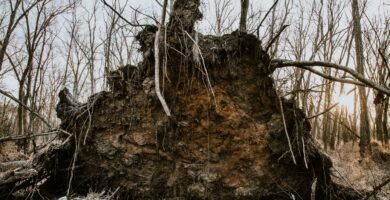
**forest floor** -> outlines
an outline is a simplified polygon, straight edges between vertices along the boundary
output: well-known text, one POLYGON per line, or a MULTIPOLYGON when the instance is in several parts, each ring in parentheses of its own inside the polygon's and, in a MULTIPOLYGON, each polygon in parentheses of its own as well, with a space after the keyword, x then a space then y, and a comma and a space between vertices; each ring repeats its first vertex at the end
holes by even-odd
MULTIPOLYGON (((334 150, 328 150, 327 153, 331 158, 333 162, 333 177, 334 181, 344 185, 350 186, 357 190, 373 191, 372 190, 390 176, 390 147, 382 148, 377 142, 372 143, 372 154, 363 159, 360 158, 358 143, 349 142, 334 150)), ((390 198, 390 185, 386 185, 378 195, 378 198, 383 196, 385 200, 390 198)))
MULTIPOLYGON (((18 150, 17 146, 14 141, 9 141, 7 142, 0 143, 0 162, 7 162, 11 161, 26 160, 30 158, 18 150)), ((2 172, 1 170, 0 168, 0 172, 2 172)))

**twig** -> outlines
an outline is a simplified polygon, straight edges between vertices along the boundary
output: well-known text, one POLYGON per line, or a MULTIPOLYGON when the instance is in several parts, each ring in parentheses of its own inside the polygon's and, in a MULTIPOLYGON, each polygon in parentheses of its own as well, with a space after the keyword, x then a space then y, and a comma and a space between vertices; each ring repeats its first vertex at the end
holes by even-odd
POLYGON ((71 189, 71 187, 74 175, 74 170, 76 166, 77 156, 78 158, 79 147, 80 143, 77 138, 77 134, 74 138, 75 140, 75 149, 72 160, 72 164, 70 174, 68 185, 66 196, 69 197, 71 189))
POLYGON ((269 10, 267 12, 260 23, 257 28, 257 37, 260 38, 259 30, 263 23, 267 17, 277 4, 279 0, 276 0, 269 10))
POLYGON ((121 188, 122 187, 117 187, 117 189, 113 192, 112 193, 109 197, 108 199, 114 199, 114 197, 116 194, 121 188))
POLYGON ((321 112, 315 115, 308 117, 306 118, 309 119, 316 118, 317 117, 328 112, 339 104, 340 103, 337 103, 333 105, 321 112))
MULTIPOLYGON (((37 146, 36 151, 38 151, 44 148, 48 145, 52 143, 52 142, 58 138, 58 135, 56 135, 56 136, 52 138, 45 143, 41 145, 37 146)), ((70 135, 69 137, 71 137, 70 135)))
POLYGON ((304 162, 306 169, 308 169, 308 165, 307 160, 305 146, 305 142, 303 137, 301 137, 302 147, 303 154, 304 162))
POLYGON ((130 25, 136 27, 143 27, 147 25, 140 24, 136 24, 132 23, 125 18, 114 8, 109 4, 105 1, 107 0, 102 0, 103 4, 109 8, 123 20, 130 25))
POLYGON ((310 88, 308 89, 296 89, 289 92, 282 96, 285 97, 292 94, 296 95, 294 94, 298 93, 310 92, 315 93, 322 93, 323 91, 311 89, 310 88))
POLYGON ((197 52, 198 52, 202 62, 202 66, 204 70, 204 72, 203 72, 206 77, 207 83, 209 85, 211 93, 214 99, 215 105, 217 105, 216 103, 216 99, 215 94, 210 81, 207 69, 203 55, 201 50, 199 46, 197 41, 193 39, 191 35, 186 31, 184 31, 186 34, 194 44, 194 48, 195 47, 197 52))
POLYGON ((153 16, 147 14, 142 12, 135 8, 131 6, 128 6, 137 13, 138 13, 145 16, 146 17, 151 19, 157 24, 159 24, 158 20, 153 16))
POLYGON ((361 196, 363 196, 360 191, 356 190, 353 186, 350 180, 343 175, 337 168, 338 167, 333 167, 334 170, 338 173, 340 178, 344 180, 349 186, 351 188, 357 193, 361 196))
MULTIPOLYGON (((379 55, 380 55, 382 59, 384 64, 388 71, 389 72, 390 72, 390 68, 386 58, 384 54, 381 50, 382 49, 378 49, 379 55)), ((390 78, 390 73, 388 73, 387 79, 388 78, 390 78)))
POLYGON ((153 0, 161 7, 163 7, 163 5, 157 0, 153 0))
POLYGON ((97 98, 95 98, 92 102, 87 104, 86 111, 88 114, 88 125, 86 130, 85 133, 83 144, 84 146, 86 143, 86 142, 88 135, 92 122, 92 118, 91 109, 93 113, 93 109, 94 105, 96 102, 97 98))
POLYGON ((266 47, 265 50, 265 52, 268 52, 269 49, 275 41, 279 38, 281 34, 289 25, 283 25, 279 30, 277 34, 273 37, 266 47))

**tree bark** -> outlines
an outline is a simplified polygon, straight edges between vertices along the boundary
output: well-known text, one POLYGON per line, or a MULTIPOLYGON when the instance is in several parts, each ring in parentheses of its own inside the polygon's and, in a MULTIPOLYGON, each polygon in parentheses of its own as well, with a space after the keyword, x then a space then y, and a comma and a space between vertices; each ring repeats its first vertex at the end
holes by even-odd
POLYGON ((245 32, 246 34, 247 30, 247 17, 249 5, 249 0, 241 0, 241 12, 240 17, 239 28, 240 32, 245 32))
MULTIPOLYGON (((360 152, 362 156, 366 153, 370 145, 370 128, 368 112, 367 103, 367 96, 364 87, 359 86, 358 89, 359 93, 360 111, 360 122, 359 124, 360 140, 359 144, 360 148, 360 152)), ((363 51, 362 34, 360 20, 361 18, 359 9, 358 0, 352 0, 353 24, 353 33, 355 42, 356 60, 356 69, 359 74, 364 77, 364 58, 363 51)))

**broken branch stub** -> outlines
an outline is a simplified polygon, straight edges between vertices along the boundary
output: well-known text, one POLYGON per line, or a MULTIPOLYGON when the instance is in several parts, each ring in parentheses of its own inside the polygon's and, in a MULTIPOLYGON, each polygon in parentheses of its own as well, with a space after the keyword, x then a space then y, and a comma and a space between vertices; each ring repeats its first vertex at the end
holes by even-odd
POLYGON ((72 115, 78 108, 80 105, 80 104, 77 100, 66 87, 64 89, 59 92, 59 102, 56 107, 57 117, 63 120, 68 116, 72 115))

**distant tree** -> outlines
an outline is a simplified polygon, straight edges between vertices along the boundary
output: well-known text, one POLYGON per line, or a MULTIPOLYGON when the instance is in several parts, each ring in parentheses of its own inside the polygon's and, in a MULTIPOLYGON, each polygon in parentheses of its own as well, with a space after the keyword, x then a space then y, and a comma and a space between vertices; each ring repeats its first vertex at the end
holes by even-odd
MULTIPOLYGON (((366 92, 364 87, 360 86, 358 88, 359 93, 360 111, 360 121, 359 125, 360 135, 360 144, 359 142, 361 156, 363 156, 369 146, 370 142, 370 126, 367 105, 367 97, 366 92)), ((355 44, 356 58, 356 68, 357 72, 364 76, 364 59, 363 50, 362 33, 361 26, 360 22, 361 16, 359 9, 358 0, 352 0, 353 27, 353 32, 355 44)))

